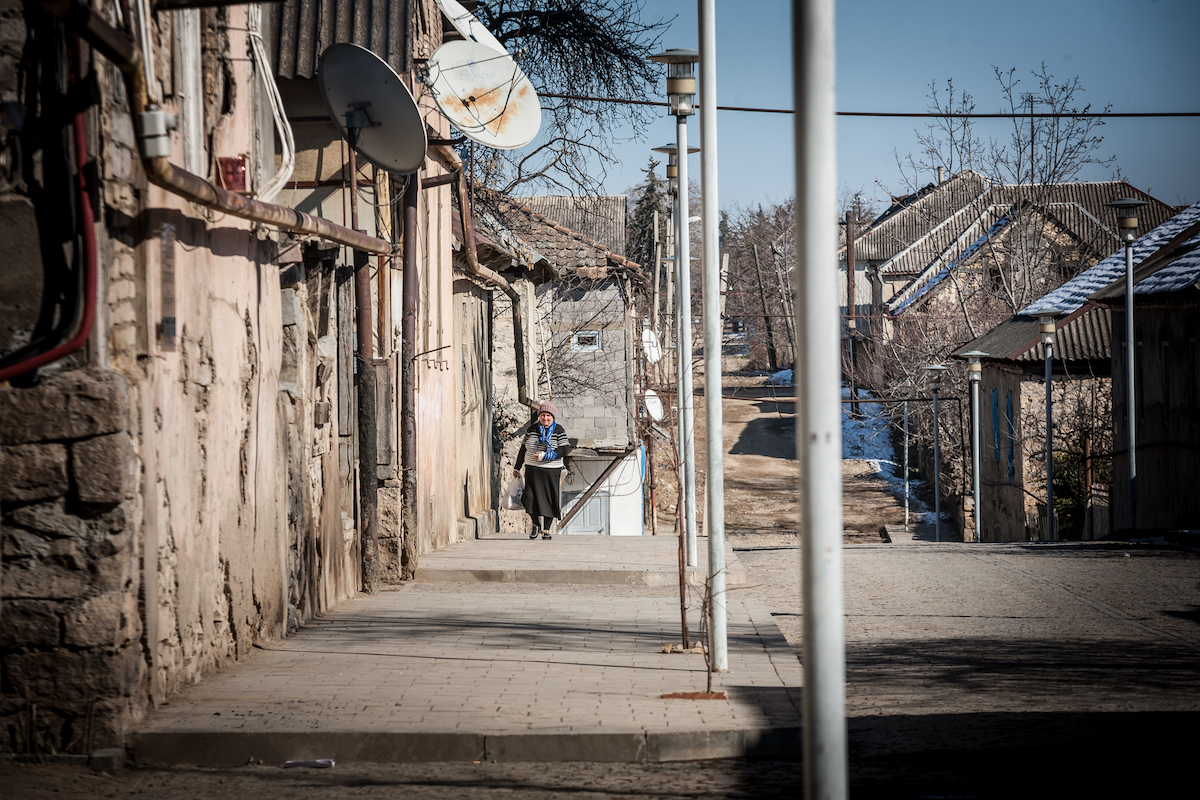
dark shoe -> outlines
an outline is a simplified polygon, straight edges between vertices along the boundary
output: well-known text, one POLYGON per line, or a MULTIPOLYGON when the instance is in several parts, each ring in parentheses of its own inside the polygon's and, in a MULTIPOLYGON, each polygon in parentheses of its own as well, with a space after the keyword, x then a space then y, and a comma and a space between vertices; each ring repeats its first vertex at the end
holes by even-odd
POLYGON ((537 539, 539 534, 541 531, 535 527, 530 531, 529 538, 532 540, 537 539))
POLYGON ((551 540, 552 536, 549 530, 545 530, 541 532, 541 538, 544 540, 551 540))

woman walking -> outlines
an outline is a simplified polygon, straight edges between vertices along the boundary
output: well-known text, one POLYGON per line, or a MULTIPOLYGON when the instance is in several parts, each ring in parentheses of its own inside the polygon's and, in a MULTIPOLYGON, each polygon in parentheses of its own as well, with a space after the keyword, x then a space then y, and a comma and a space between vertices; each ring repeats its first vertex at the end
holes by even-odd
POLYGON ((520 476, 520 466, 524 466, 526 487, 521 499, 522 504, 532 520, 530 539, 535 539, 540 535, 543 540, 551 539, 550 529, 554 519, 561 518, 561 506, 559 484, 565 457, 571 448, 564 428, 556 422, 557 408, 551 400, 540 404, 538 418, 527 430, 518 454, 514 476, 520 476))

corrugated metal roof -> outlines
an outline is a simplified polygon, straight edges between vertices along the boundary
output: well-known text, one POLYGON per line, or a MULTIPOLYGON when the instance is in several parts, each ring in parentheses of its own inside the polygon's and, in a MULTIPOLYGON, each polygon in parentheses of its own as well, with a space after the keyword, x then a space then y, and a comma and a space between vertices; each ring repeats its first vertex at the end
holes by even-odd
POLYGON ((1196 288, 1200 278, 1200 235, 1187 241, 1183 247, 1189 250, 1155 273, 1135 284, 1134 291, 1135 295, 1152 295, 1182 291, 1196 288))
MULTIPOLYGON (((995 359, 1037 363, 1044 360, 1044 348, 1041 342, 1036 314, 1053 307, 1063 312, 1058 321, 1054 351, 1055 359, 1068 364, 1090 362, 1099 374, 1111 353, 1111 315, 1109 309, 1088 299, 1101 294, 1121 296, 1125 271, 1124 247, 1023 309, 1021 313, 955 351, 956 357, 973 350, 985 352, 995 359)), ((1195 289, 1200 281, 1200 233, 1195 229, 1200 223, 1200 203, 1196 203, 1137 239, 1133 244, 1134 267, 1143 263, 1154 272, 1135 283, 1135 294, 1156 294, 1195 289), (1162 266, 1154 266, 1160 256, 1162 266)))
POLYGON ((516 198, 526 208, 602 244, 612 253, 624 257, 626 253, 626 228, 627 198, 624 194, 594 197, 556 196, 537 196, 516 198))
MULTIPOLYGON (((893 205, 876 219, 867 229, 855 237, 855 257, 857 262, 885 262, 920 240, 947 220, 972 204, 979 202, 991 185, 984 176, 969 170, 954 175, 939 185, 930 184, 914 194, 894 200, 893 205)), ((843 235, 841 258, 845 259, 843 235)))
MULTIPOLYGON (((1034 315, 1044 308, 1057 308, 1070 312, 1082 306, 1090 296, 1123 277, 1125 272, 1124 248, 1120 248, 1107 257, 1020 311, 1021 314, 1034 315)), ((1192 224, 1200 220, 1200 203, 1197 203, 1135 240, 1133 247, 1133 259, 1135 267, 1158 252, 1165 244, 1192 224)), ((1135 287, 1135 294, 1141 291, 1139 287, 1135 287)))
MULTIPOLYGON (((1111 317, 1108 308, 1091 305, 1076 316, 1058 321, 1053 354, 1056 366, 1089 365, 1096 374, 1105 376, 1108 372, 1107 363, 1110 357, 1111 317)), ((1045 360, 1044 346, 1040 340, 1040 325, 1037 317, 1017 316, 997 326, 982 336, 955 350, 954 355, 961 358, 965 352, 978 351, 986 353, 994 360, 1039 364, 1045 360)))
MULTIPOLYGON (((1094 306, 1057 328, 1053 349, 1053 358, 1058 361, 1070 362, 1102 362, 1110 359, 1111 327, 1111 315, 1107 308, 1094 306)), ((1037 343, 1015 357, 1018 362, 1044 362, 1045 348, 1041 342, 1039 331, 1037 343)))
POLYGON ((890 313, 898 314, 926 295, 952 269, 969 261, 1004 225, 1033 209, 1055 227, 1068 235, 1086 252, 1094 253, 1096 258, 1111 251, 1120 242, 1115 230, 1115 214, 1104 205, 1117 197, 1140 196, 1150 203, 1140 211, 1145 226, 1158 225, 1169 219, 1174 210, 1123 182, 1094 182, 1048 185, 1009 185, 993 187, 981 202, 970 204, 880 267, 881 272, 893 274, 917 273, 910 282, 892 297, 888 304, 890 313))
POLYGON ((424 36, 435 35, 440 43, 440 13, 430 0, 286 0, 273 11, 276 52, 276 75, 284 79, 315 77, 320 54, 330 45, 339 42, 350 42, 372 50, 399 73, 408 68, 408 39, 410 7, 416 18, 413 23, 424 36))

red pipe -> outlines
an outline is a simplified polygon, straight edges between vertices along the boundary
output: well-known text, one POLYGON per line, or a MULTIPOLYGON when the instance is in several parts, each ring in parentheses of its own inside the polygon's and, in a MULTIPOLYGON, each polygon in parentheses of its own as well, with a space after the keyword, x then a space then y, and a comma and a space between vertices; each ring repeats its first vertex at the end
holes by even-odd
POLYGON ((10 380, 61 358, 79 349, 90 336, 95 316, 96 291, 98 280, 98 264, 93 212, 84 171, 87 162, 87 139, 83 115, 81 111, 74 117, 75 145, 75 157, 80 198, 80 211, 83 230, 85 273, 83 305, 83 315, 77 332, 70 340, 34 357, 0 370, 0 381, 10 380))

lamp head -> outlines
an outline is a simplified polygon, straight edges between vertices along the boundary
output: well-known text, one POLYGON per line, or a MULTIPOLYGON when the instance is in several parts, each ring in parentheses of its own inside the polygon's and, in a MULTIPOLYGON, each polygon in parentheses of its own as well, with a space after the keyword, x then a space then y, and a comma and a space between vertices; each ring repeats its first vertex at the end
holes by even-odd
POLYGON ((1137 213, 1139 208, 1148 204, 1147 202, 1133 198, 1121 198, 1105 204, 1108 207, 1115 209, 1118 219, 1118 226, 1125 238, 1132 240, 1132 234, 1139 224, 1137 213))
POLYGON ((944 372, 949 368, 940 364, 935 364, 922 368, 927 371, 932 389, 936 391, 940 386, 944 372))
POLYGON ((1041 340, 1042 344, 1053 344, 1056 330, 1056 326, 1055 322, 1056 318, 1062 314, 1064 310, 1054 307, 1039 309, 1038 316, 1040 326, 1041 340))
POLYGON ((968 359, 968 377, 971 381, 976 382, 980 380, 982 367, 980 359, 986 357, 990 354, 976 350, 972 350, 960 355, 968 359))
POLYGON ((699 52, 691 49, 672 49, 650 57, 652 61, 668 64, 667 91, 670 115, 678 117, 685 117, 694 113, 694 100, 696 92, 695 65, 699 60, 699 52))

